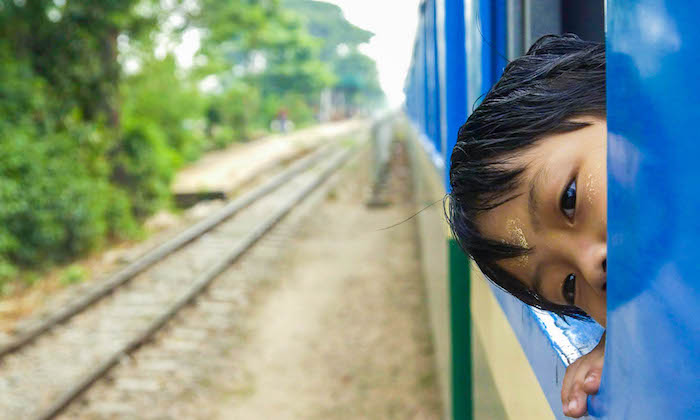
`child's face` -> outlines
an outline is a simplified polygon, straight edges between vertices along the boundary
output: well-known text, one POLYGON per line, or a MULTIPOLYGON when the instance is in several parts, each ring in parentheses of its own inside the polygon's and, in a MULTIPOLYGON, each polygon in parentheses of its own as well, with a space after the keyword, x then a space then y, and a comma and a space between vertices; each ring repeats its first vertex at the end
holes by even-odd
POLYGON ((545 137, 528 150, 513 158, 513 164, 527 169, 517 190, 518 197, 481 215, 476 221, 485 236, 499 239, 518 246, 535 248, 529 255, 503 260, 499 265, 546 299, 563 305, 572 304, 583 310, 604 327, 606 323, 607 189, 606 166, 606 122, 599 119, 581 119, 593 124, 573 132, 545 137))

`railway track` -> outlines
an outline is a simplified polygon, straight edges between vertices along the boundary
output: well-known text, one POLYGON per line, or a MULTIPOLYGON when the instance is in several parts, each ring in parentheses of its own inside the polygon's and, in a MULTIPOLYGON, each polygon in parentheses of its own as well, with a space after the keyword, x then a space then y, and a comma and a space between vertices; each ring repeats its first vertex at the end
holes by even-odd
POLYGON ((50 419, 56 416, 125 357, 150 339, 178 313, 195 299, 228 267, 236 261, 294 208, 338 169, 350 156, 352 150, 335 146, 328 146, 300 160, 259 188, 233 201, 212 217, 197 224, 118 272, 85 296, 0 348, 0 419, 50 419))

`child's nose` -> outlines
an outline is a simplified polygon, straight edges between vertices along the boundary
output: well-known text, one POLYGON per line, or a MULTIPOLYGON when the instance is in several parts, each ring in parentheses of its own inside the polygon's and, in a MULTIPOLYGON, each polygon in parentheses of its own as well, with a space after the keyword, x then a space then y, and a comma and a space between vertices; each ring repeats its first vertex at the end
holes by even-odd
POLYGON ((602 296, 606 293, 607 285, 607 241, 599 236, 589 231, 570 231, 557 239, 562 239, 554 244, 555 252, 562 252, 571 265, 568 269, 576 273, 579 281, 585 281, 588 285, 597 295, 602 296))
POLYGON ((581 260, 579 261, 580 269, 587 283, 599 294, 605 294, 607 287, 607 259, 606 244, 602 243, 588 244, 588 249, 584 250, 581 260))

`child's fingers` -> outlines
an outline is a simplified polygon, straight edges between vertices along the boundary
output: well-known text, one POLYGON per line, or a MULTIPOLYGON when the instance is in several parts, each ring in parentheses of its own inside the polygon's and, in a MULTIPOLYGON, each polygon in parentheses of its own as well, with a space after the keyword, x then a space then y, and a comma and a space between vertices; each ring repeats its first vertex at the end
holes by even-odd
POLYGON ((567 370, 563 383, 561 396, 564 414, 570 417, 581 417, 587 412, 587 395, 596 393, 598 391, 602 369, 592 367, 586 363, 574 363, 567 370))
POLYGON ((581 364, 576 361, 567 367, 562 383, 561 397, 562 403, 565 408, 568 403, 569 396, 575 382, 576 376, 578 372, 581 364))
POLYGON ((587 396, 582 387, 582 382, 578 381, 573 386, 568 395, 568 398, 563 406, 565 415, 576 418, 583 416, 587 410, 587 396))
POLYGON ((572 412, 575 412, 577 403, 574 397, 574 390, 580 371, 580 364, 574 363, 567 368, 563 381, 562 386, 561 396, 563 411, 565 415, 570 416, 572 412))
POLYGON ((586 414, 587 408, 587 395, 597 393, 600 386, 600 382, 604 360, 604 335, 600 342, 593 351, 575 361, 567 369, 563 379, 561 395, 563 411, 566 416, 578 418, 586 414))
POLYGON ((596 394, 598 391, 600 386, 602 370, 596 368, 588 371, 588 372, 584 379, 583 384, 583 390, 588 394, 596 394))
POLYGON ((586 364, 582 363, 584 359, 579 359, 567 367, 563 380, 561 397, 564 404, 566 404, 567 400, 571 397, 572 391, 577 384, 581 385, 582 384, 589 369, 586 364))

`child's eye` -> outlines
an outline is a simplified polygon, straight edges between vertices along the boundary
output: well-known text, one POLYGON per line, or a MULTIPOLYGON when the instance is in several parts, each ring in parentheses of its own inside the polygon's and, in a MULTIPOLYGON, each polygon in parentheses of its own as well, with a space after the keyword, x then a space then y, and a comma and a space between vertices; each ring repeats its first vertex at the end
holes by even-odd
POLYGON ((562 195, 560 202, 560 207, 565 216, 571 220, 574 216, 575 212, 576 198, 576 180, 574 179, 569 185, 566 189, 562 195))
POLYGON ((562 294, 564 299, 569 305, 574 306, 575 300, 576 278, 574 274, 569 274, 563 283, 562 288, 562 294))

